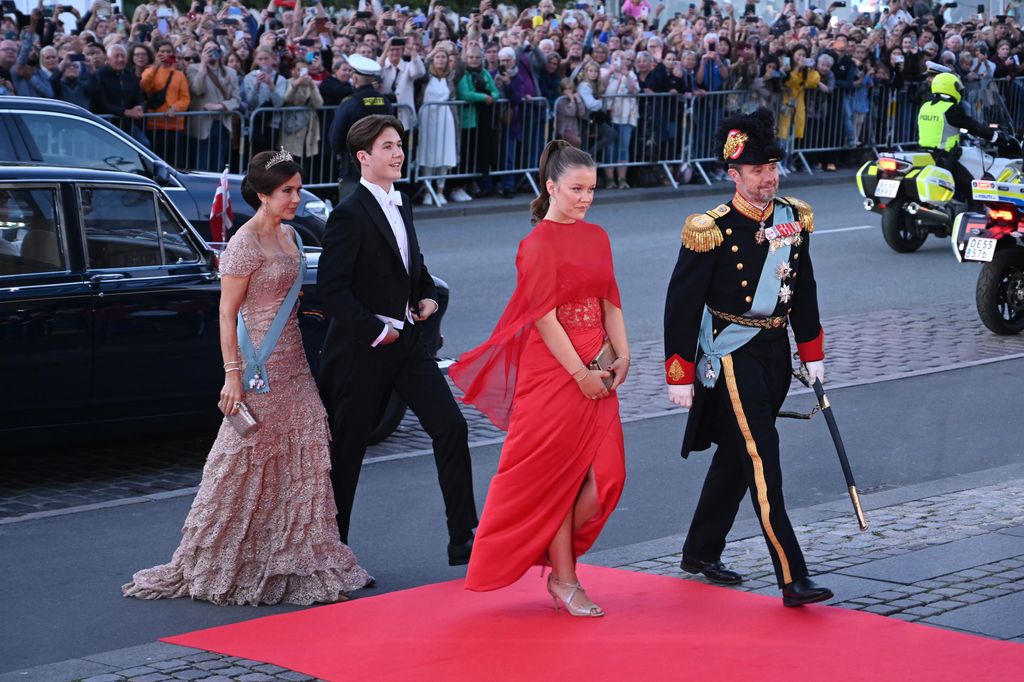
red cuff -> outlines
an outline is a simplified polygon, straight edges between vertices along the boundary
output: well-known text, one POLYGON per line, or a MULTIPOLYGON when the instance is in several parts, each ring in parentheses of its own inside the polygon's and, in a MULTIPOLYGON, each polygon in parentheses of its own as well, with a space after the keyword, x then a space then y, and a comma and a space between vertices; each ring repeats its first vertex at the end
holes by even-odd
POLYGON ((819 361, 824 360, 824 332, 821 328, 817 337, 810 341, 797 344, 799 357, 803 363, 819 361))
POLYGON ((682 359, 678 354, 674 354, 665 362, 666 374, 666 382, 671 385, 688 385, 693 384, 695 376, 694 371, 694 364, 682 359))

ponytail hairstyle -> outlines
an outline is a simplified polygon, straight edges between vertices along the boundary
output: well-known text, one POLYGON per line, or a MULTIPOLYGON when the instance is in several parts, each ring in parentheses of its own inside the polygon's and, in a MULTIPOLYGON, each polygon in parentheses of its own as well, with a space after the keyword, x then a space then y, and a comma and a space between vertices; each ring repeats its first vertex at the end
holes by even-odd
POLYGON ((539 163, 540 195, 530 203, 532 224, 540 222, 546 214, 550 203, 550 198, 546 182, 550 180, 557 183, 568 170, 575 167, 596 168, 596 163, 590 154, 575 147, 565 140, 559 139, 548 143, 542 153, 539 163))

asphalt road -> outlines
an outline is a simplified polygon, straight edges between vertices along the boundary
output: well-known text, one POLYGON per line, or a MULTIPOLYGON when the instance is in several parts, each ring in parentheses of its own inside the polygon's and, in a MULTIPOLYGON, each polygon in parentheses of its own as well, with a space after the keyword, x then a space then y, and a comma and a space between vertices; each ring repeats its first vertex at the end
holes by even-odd
MULTIPOLYGON (((812 239, 812 252, 823 317, 864 313, 875 309, 929 306, 939 302, 958 302, 973 308, 978 266, 957 264, 947 241, 931 237, 915 254, 897 254, 884 244, 878 215, 863 210, 862 200, 851 180, 851 185, 832 185, 814 189, 802 188, 792 193, 814 205, 816 230, 812 239)), ((428 268, 451 285, 451 303, 443 325, 446 355, 457 355, 484 340, 493 328, 515 284, 515 256, 519 241, 531 230, 525 201, 522 212, 417 221, 417 231, 428 268)), ((661 338, 664 293, 679 250, 679 237, 686 215, 715 207, 730 195, 616 204, 601 201, 607 190, 599 193, 587 219, 603 226, 609 234, 630 338, 644 340, 661 338)), ((787 195, 784 179, 781 194, 787 195)))
MULTIPOLYGON (((288 607, 219 607, 182 600, 143 602, 121 598, 119 588, 138 569, 167 561, 177 543, 190 496, 0 525, 0 595, 5 627, 0 630, 0 673, 151 641, 158 637, 284 611, 288 607)), ((903 485, 1016 462, 1022 456, 1020 441, 1004 406, 1017 405, 1024 361, 1009 361, 934 375, 834 391, 832 397, 862 490, 903 485)), ((955 302, 972 307, 976 268, 957 265, 946 243, 932 238, 916 255, 897 255, 884 246, 875 216, 864 212, 853 186, 798 192, 816 207, 815 266, 824 317, 955 302)), ((351 541, 361 561, 380 581, 370 594, 459 577, 463 571, 446 566, 442 504, 431 457, 369 464, 362 475, 351 541)), ((484 339, 496 320, 513 286, 515 246, 529 229, 525 206, 521 215, 423 220, 417 226, 429 267, 452 285, 452 303, 445 326, 449 354, 457 354, 484 339)), ((623 499, 595 549, 607 549, 684 532, 709 459, 707 455, 680 461, 678 451, 683 415, 631 423, 625 426, 629 477, 623 499)), ((614 205, 597 203, 589 217, 610 231, 630 334, 636 339, 659 339, 665 285, 677 254, 679 231, 686 215, 718 204, 725 196, 614 205)), ((845 486, 823 423, 782 422, 787 498, 792 509, 845 497, 845 486)), ((482 502, 498 461, 497 445, 473 450, 478 499, 482 502)), ((809 396, 791 399, 793 409, 809 409, 809 396)))
MULTIPOLYGON (((0 568, 4 622, 0 644, 0 673, 152 641, 160 637, 286 611, 291 607, 219 607, 187 600, 139 601, 122 598, 118 589, 135 570, 167 561, 176 545, 191 497, 178 498, 0 526, 0 568)), ((832 391, 831 396, 861 488, 894 487, 1017 462, 1022 454, 1019 441, 1008 447, 1007 420, 1002 409, 973 409, 965 419, 951 405, 1011 405, 1017 402, 1024 361, 1017 360, 892 382, 832 391)), ((352 547, 380 584, 366 595, 461 577, 465 570, 446 566, 443 509, 431 457, 419 457, 369 465, 363 471, 353 524, 352 547)), ((607 549, 684 532, 709 461, 707 452, 683 462, 678 455, 683 415, 626 424, 628 476, 624 497, 594 549, 607 549)), ((785 465, 787 505, 797 508, 845 498, 845 486, 823 421, 780 423, 785 465)), ((483 502, 488 480, 497 467, 497 445, 473 450, 478 501, 483 502)), ((809 409, 811 398, 804 394, 788 401, 794 409, 809 409)), ((741 506, 741 518, 752 517, 751 505, 741 506)))

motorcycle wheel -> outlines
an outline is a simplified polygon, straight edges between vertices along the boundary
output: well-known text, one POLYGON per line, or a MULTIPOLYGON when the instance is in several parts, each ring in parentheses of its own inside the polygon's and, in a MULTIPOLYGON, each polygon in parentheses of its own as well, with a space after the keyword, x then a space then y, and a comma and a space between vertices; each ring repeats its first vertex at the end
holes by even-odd
POLYGON ((922 234, 910 221, 910 217, 902 211, 903 202, 894 202, 882 211, 882 232, 887 245, 898 253, 909 253, 918 250, 923 244, 927 238, 927 233, 922 234))
POLYGON ((983 265, 976 287, 976 303, 979 316, 986 327, 997 335, 1014 335, 1024 330, 1024 251, 1015 248, 997 252, 991 262, 983 265))
POLYGON ((377 421, 377 425, 368 437, 368 445, 375 445, 387 439, 398 427, 405 415, 407 407, 403 400, 400 398, 397 392, 392 392, 386 404, 377 421))

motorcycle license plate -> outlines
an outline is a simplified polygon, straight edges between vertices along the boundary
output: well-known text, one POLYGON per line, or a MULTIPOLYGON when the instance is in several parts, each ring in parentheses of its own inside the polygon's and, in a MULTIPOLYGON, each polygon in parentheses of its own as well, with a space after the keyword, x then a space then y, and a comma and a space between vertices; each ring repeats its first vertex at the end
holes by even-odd
POLYGON ((997 242, 996 239, 977 237, 970 237, 964 253, 964 261, 987 262, 991 262, 993 258, 997 242))
POLYGON ((896 196, 898 192, 900 184, 900 181, 894 180, 883 179, 878 181, 878 183, 876 187, 875 196, 882 198, 892 198, 896 196))

